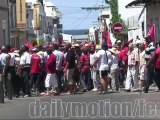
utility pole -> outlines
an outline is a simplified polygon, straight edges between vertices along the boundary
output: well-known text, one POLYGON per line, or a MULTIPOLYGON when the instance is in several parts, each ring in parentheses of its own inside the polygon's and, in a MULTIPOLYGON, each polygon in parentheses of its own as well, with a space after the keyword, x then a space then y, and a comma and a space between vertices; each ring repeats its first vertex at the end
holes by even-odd
MULTIPOLYGON (((100 17, 98 17, 98 25, 99 23, 98 29, 99 27, 98 31, 98 35, 99 41, 102 41, 102 33, 105 26, 106 28, 106 24, 105 19, 102 18, 102 16, 100 17)), ((81 9, 89 11, 95 10, 97 10, 95 11, 100 10, 100 14, 102 14, 102 11, 106 9, 107 9, 111 8, 108 6, 104 6, 102 2, 102 5, 90 7, 82 7, 81 9)), ((108 1, 108 0, 105 1, 107 4, 110 2, 107 3, 106 1, 108 1)), ((95 37, 96 37, 96 36, 95 35, 95 37)))

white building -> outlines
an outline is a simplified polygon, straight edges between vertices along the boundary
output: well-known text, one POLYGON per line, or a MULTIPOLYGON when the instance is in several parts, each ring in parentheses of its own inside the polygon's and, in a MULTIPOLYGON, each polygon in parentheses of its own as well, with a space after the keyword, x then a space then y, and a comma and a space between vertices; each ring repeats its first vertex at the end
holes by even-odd
POLYGON ((143 10, 143 6, 132 8, 127 8, 126 6, 130 3, 134 1, 135 0, 128 0, 124 2, 124 0, 118 0, 119 12, 119 13, 121 16, 121 17, 125 22, 128 27, 128 40, 132 40, 132 38, 135 42, 137 38, 138 35, 138 38, 143 40, 146 34, 146 28, 145 30, 146 22, 146 12, 144 8, 143 10))
POLYGON ((64 43, 65 42, 68 42, 72 43, 72 35, 66 34, 62 34, 63 38, 64 43))
POLYGON ((44 7, 45 5, 44 9, 45 7, 46 16, 48 31, 48 36, 52 38, 53 38, 52 41, 53 42, 58 42, 55 40, 57 40, 61 37, 63 36, 61 36, 62 30, 62 24, 60 24, 60 20, 62 16, 60 11, 58 11, 58 9, 53 3, 46 0, 45 2, 44 0, 44 7))

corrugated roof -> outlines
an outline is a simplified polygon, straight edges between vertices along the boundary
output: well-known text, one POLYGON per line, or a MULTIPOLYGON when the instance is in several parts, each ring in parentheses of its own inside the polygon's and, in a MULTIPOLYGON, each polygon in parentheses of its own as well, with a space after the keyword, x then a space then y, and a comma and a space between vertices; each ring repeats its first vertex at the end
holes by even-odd
POLYGON ((160 0, 135 0, 133 1, 126 6, 126 8, 134 7, 138 7, 143 6, 147 4, 151 4, 160 3, 160 0))
POLYGON ((146 1, 149 1, 147 0, 135 0, 133 1, 126 6, 126 8, 132 7, 135 6, 143 6, 144 5, 146 1))

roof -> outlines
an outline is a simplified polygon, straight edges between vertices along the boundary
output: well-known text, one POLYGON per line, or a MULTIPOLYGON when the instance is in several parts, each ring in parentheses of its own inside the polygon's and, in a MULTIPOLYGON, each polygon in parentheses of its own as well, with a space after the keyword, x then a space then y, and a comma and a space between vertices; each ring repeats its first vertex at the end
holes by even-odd
POLYGON ((146 5, 147 4, 151 5, 150 4, 160 3, 160 0, 135 0, 133 1, 126 6, 126 8, 135 7, 140 7, 146 5))
POLYGON ((132 7, 135 6, 133 7, 137 6, 135 7, 142 6, 144 5, 146 1, 149 1, 147 0, 135 0, 133 1, 126 6, 126 8, 132 7))

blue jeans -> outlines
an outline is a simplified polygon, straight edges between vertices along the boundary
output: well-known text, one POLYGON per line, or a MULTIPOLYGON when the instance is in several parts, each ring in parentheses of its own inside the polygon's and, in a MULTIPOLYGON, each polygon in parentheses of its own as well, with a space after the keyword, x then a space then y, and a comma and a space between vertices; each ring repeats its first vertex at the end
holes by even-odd
POLYGON ((88 89, 89 76, 89 72, 91 71, 87 70, 85 72, 81 72, 80 75, 80 79, 83 89, 88 89))

